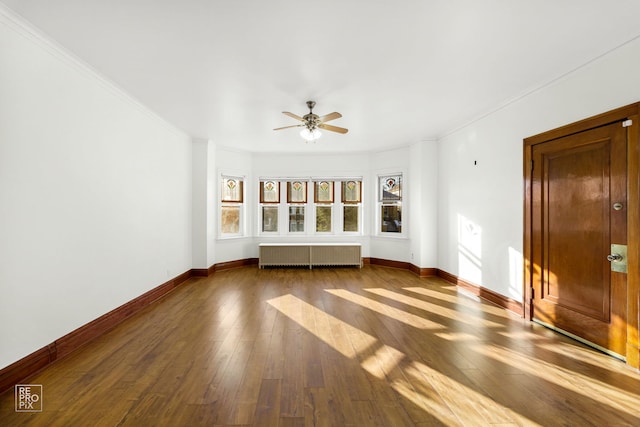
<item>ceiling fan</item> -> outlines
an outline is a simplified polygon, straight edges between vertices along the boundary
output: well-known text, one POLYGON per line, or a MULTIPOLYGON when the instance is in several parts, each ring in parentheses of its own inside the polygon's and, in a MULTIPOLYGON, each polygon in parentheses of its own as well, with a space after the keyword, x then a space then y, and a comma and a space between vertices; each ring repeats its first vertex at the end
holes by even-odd
POLYGON ((300 124, 282 127, 273 130, 280 130, 289 128, 300 127, 304 128, 300 134, 307 142, 317 140, 321 135, 320 129, 326 130, 343 134, 347 133, 349 129, 326 124, 326 122, 340 118, 342 115, 337 112, 330 113, 323 116, 319 116, 313 113, 313 109, 316 103, 313 101, 307 101, 306 104, 309 109, 309 113, 301 117, 295 114, 288 112, 284 112, 282 113, 303 123, 300 124))

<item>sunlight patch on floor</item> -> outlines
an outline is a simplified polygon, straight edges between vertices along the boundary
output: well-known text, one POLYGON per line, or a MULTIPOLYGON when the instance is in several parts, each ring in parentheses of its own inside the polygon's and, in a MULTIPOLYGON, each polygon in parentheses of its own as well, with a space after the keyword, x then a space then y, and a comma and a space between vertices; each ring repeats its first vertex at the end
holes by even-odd
MULTIPOLYGON (((512 423, 511 410, 495 402, 485 395, 462 384, 442 373, 422 363, 408 359, 407 355, 393 347, 383 344, 376 338, 292 295, 288 294, 266 301, 272 306, 345 357, 353 359, 362 354, 371 354, 361 362, 361 367, 374 378, 388 380, 396 392, 446 425, 468 422, 478 422, 478 413, 483 417, 482 422, 512 423), (466 420, 460 420, 450 408, 462 405, 473 407, 466 420), (349 342, 339 342, 332 336, 337 327, 343 330, 338 334, 347 338, 349 342), (465 395, 465 402, 460 402, 459 395, 465 395), (444 390, 443 395, 437 390, 444 390)), ((352 293, 343 289, 325 290, 355 303, 374 310, 386 316, 393 315, 401 320, 410 314, 375 301, 352 293)), ((412 320, 424 329, 425 323, 412 320)), ((428 322, 429 327, 433 328, 434 322, 428 322)))
MULTIPOLYGON (((455 321, 472 325, 476 323, 466 318, 460 316, 460 313, 454 310, 446 308, 441 305, 432 303, 416 298, 381 288, 368 288, 364 290, 386 298, 395 300, 403 304, 445 317, 455 321)), ((483 326, 494 326, 502 328, 504 326, 498 323, 483 319, 483 326)))
POLYGON ((345 289, 324 289, 329 293, 366 308, 416 328, 425 330, 432 329, 441 329, 445 326, 441 324, 390 306, 369 298, 356 294, 345 289))
POLYGON ((401 352, 392 347, 385 345, 381 345, 374 354, 370 356, 361 363, 361 366, 372 375, 380 379, 385 379, 400 363, 406 356, 401 352))
POLYGON ((452 305, 458 307, 464 306, 474 310, 478 310, 477 302, 465 299, 460 299, 457 293, 460 290, 454 286, 452 289, 455 289, 456 294, 451 295, 440 292, 436 294, 436 293, 428 289, 423 288, 419 287, 408 287, 402 288, 403 290, 425 296, 431 299, 439 301, 443 301, 452 305))
POLYGON ((448 376, 418 361, 413 361, 405 371, 411 383, 424 384, 419 391, 421 399, 428 400, 425 405, 432 409, 444 406, 456 408, 455 413, 462 417, 461 421, 464 425, 507 424, 515 422, 512 410, 496 402, 486 395, 470 388, 448 376), (435 388, 446 390, 446 392, 436 394, 429 392, 435 388), (458 396, 462 395, 466 396, 463 402, 458 396), (465 409, 460 412, 460 408, 465 409))
POLYGON ((476 345, 472 348, 479 353, 491 358, 504 364, 515 368, 522 372, 538 378, 574 393, 586 395, 585 388, 598 391, 601 396, 606 396, 606 404, 618 410, 623 411, 631 415, 637 416, 640 412, 638 405, 640 398, 640 390, 636 393, 629 392, 584 375, 574 368, 570 369, 562 367, 557 360, 547 361, 537 358, 526 356, 516 351, 496 346, 488 348, 483 345, 476 345))
POLYGON ((447 341, 477 341, 478 337, 468 333, 462 332, 437 332, 433 334, 447 341))
POLYGON ((272 306, 314 335, 319 339, 344 356, 350 358, 354 358, 354 350, 356 354, 367 349, 373 344, 377 342, 377 339, 344 322, 306 302, 290 294, 267 300, 267 302, 272 306), (345 336, 356 334, 363 334, 366 338, 355 349, 350 339, 346 342, 337 342, 332 331, 336 327, 342 328, 345 336), (317 319, 328 322, 329 328, 316 328, 317 319))

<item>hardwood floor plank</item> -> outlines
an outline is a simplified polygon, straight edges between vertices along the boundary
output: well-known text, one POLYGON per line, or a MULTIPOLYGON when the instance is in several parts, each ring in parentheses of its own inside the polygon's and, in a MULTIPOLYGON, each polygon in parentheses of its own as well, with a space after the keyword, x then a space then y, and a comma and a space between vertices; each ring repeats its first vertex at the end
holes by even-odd
POLYGON ((281 380, 264 379, 261 384, 255 411, 255 426, 277 426, 281 415, 280 406, 281 408, 281 380))
POLYGON ((0 424, 11 426, 132 426, 149 425, 194 426, 469 426, 640 425, 640 374, 614 359, 471 296, 438 278, 421 278, 402 270, 371 265, 361 269, 260 269, 249 267, 225 270, 207 278, 196 278, 128 319, 104 335, 23 382, 43 385, 44 412, 35 414, 15 412, 13 390, 0 396, 0 424))
POLYGON ((304 374, 303 383, 304 387, 324 387, 324 380, 323 367, 321 359, 321 342, 313 334, 305 334, 303 339, 302 354, 302 359, 304 363, 303 370, 304 374))
POLYGON ((281 399, 280 414, 284 417, 296 417, 303 416, 304 410, 304 363, 301 357, 302 353, 302 343, 303 337, 306 332, 300 329, 294 328, 288 330, 285 336, 285 344, 283 350, 285 357, 283 375, 281 382, 281 399))
POLYGON ((305 388, 305 405, 304 418, 306 427, 327 427, 337 425, 343 420, 342 415, 342 411, 331 408, 329 404, 332 400, 324 387, 317 388, 311 387, 305 388))
POLYGON ((266 335, 261 335, 254 341, 253 346, 245 367, 243 377, 239 385, 236 396, 232 403, 231 407, 232 418, 236 424, 251 424, 253 421, 253 414, 259 399, 259 392, 263 379, 264 365, 270 336, 266 335))
POLYGON ((263 378, 266 379, 282 379, 283 375, 285 358, 284 355, 283 350, 285 343, 285 334, 286 324, 289 320, 286 316, 279 312, 278 312, 276 316, 266 357, 263 378))
POLYGON ((302 417, 294 417, 296 418, 288 417, 283 417, 281 418, 280 418, 278 426, 281 427, 304 427, 305 425, 305 419, 302 417))
POLYGON ((361 400, 352 402, 355 420, 358 420, 359 426, 383 427, 387 425, 382 414, 382 412, 386 409, 377 405, 376 402, 361 400))

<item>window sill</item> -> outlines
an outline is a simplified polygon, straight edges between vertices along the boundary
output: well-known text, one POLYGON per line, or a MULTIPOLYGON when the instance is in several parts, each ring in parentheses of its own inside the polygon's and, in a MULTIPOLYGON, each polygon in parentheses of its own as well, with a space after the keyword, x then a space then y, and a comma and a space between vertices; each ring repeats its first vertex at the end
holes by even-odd
POLYGON ((245 239, 249 238, 249 236, 243 235, 232 235, 228 236, 219 236, 215 239, 218 241, 229 241, 236 240, 245 239))
POLYGON ((408 236, 406 234, 400 233, 379 233, 372 236, 374 238, 386 239, 395 240, 409 240, 408 236))

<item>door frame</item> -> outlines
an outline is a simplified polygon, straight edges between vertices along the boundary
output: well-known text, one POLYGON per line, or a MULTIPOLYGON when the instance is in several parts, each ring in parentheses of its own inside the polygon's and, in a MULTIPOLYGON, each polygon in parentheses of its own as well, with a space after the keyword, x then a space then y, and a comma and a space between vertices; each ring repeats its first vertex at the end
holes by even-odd
POLYGON ((545 132, 524 139, 523 167, 524 183, 524 232, 523 255, 524 263, 523 286, 523 304, 525 318, 531 321, 533 316, 532 292, 534 285, 534 270, 531 265, 533 247, 532 236, 532 169, 533 149, 535 145, 591 129, 617 122, 632 121, 631 125, 627 127, 627 243, 628 247, 627 300, 627 339, 625 356, 627 365, 640 370, 640 227, 640 102, 632 104, 545 132))

